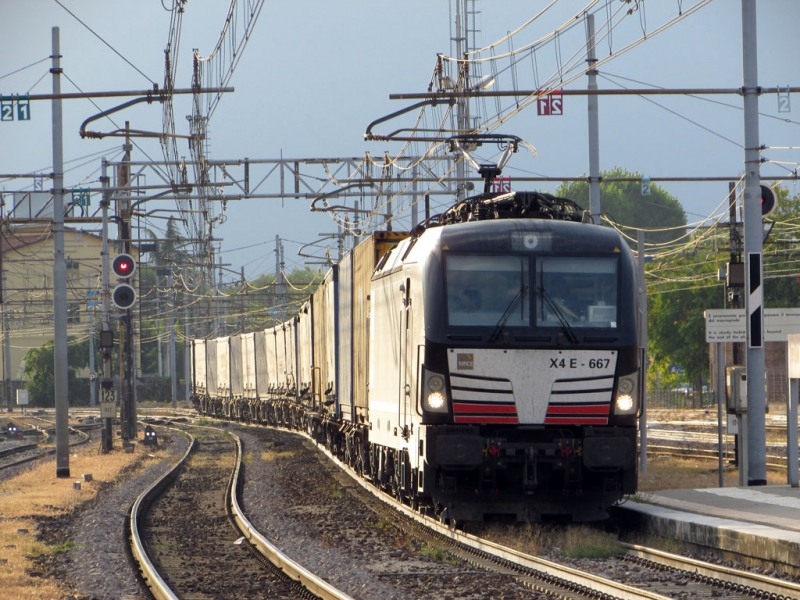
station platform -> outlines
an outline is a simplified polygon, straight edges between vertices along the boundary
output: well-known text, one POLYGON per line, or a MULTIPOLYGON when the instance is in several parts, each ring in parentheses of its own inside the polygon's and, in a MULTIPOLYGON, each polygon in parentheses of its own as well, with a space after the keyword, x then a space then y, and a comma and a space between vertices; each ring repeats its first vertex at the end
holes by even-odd
POLYGON ((620 511, 615 515, 637 525, 639 531, 715 550, 731 560, 761 566, 770 566, 795 576, 800 576, 800 488, 793 488, 787 485, 670 490, 639 493, 638 502, 628 501, 613 510, 620 511))

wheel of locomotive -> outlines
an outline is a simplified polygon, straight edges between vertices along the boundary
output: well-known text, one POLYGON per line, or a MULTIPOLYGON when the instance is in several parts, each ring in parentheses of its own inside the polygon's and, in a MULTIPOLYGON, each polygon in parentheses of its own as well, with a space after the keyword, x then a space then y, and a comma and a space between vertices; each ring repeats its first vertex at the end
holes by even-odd
POLYGON ((420 505, 417 482, 418 478, 418 470, 413 470, 411 478, 411 487, 409 493, 409 504, 411 508, 415 511, 419 511, 420 505))
POLYGON ((404 504, 405 502, 405 496, 403 491, 402 472, 399 461, 403 459, 394 452, 392 452, 391 459, 392 467, 391 482, 393 494, 395 498, 399 503, 404 504))
POLYGON ((451 531, 455 531, 461 527, 461 523, 457 520, 449 517, 449 509, 441 506, 442 505, 437 505, 438 511, 438 519, 441 524, 447 526, 451 531))
POLYGON ((357 445, 358 441, 355 436, 347 435, 345 441, 345 456, 346 464, 355 471, 358 460, 358 454, 357 445))
POLYGON ((354 448, 356 455, 353 467, 355 471, 360 477, 364 477, 365 473, 365 467, 364 452, 363 454, 364 447, 360 435, 356 435, 354 438, 354 448))

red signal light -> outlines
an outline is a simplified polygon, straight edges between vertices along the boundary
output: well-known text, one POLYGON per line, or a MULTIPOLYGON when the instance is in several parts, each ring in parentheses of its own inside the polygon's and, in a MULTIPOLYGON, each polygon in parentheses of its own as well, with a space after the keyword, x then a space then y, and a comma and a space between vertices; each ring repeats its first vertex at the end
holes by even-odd
POLYGON ((120 254, 115 257, 112 264, 113 271, 119 278, 129 278, 134 274, 136 267, 136 263, 132 256, 128 254, 120 254))

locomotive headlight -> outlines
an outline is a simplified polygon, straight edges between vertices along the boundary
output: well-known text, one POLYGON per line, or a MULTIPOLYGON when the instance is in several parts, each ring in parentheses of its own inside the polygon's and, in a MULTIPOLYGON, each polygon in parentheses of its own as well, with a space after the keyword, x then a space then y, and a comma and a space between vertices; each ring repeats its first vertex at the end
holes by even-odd
POLYGON ((624 415, 636 413, 638 409, 637 394, 637 380, 636 382, 637 372, 630 375, 620 377, 617 384, 617 390, 615 408, 614 413, 618 415, 624 415))
POLYGON ((435 374, 431 374, 428 378, 427 385, 429 390, 433 392, 438 392, 442 390, 444 386, 444 379, 441 375, 435 374))
POLYGON ((426 369, 424 374, 423 401, 423 407, 426 411, 433 412, 447 412, 448 410, 445 386, 445 380, 443 376, 437 373, 434 373, 426 369))
POLYGON ((629 394, 622 394, 618 395, 616 405, 617 408, 616 412, 617 414, 624 413, 629 413, 634 406, 634 402, 633 397, 629 394))
POLYGON ((440 392, 430 392, 426 398, 426 409, 433 411, 438 411, 445 407, 446 401, 444 394, 440 392))

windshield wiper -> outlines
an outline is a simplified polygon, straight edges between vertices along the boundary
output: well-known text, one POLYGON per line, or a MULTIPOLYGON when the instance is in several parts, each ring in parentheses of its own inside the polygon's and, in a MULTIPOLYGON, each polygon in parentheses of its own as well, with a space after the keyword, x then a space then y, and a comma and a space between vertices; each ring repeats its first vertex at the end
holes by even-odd
POLYGON ((496 325, 496 326, 489 338, 489 343, 494 343, 503 331, 508 320, 513 313, 523 300, 529 287, 523 285, 511 301, 505 311, 496 325))
POLYGON ((556 302, 542 286, 536 288, 539 296, 543 301, 551 312, 555 315, 559 322, 564 333, 570 342, 574 345, 578 343, 578 339, 563 312, 556 302))

